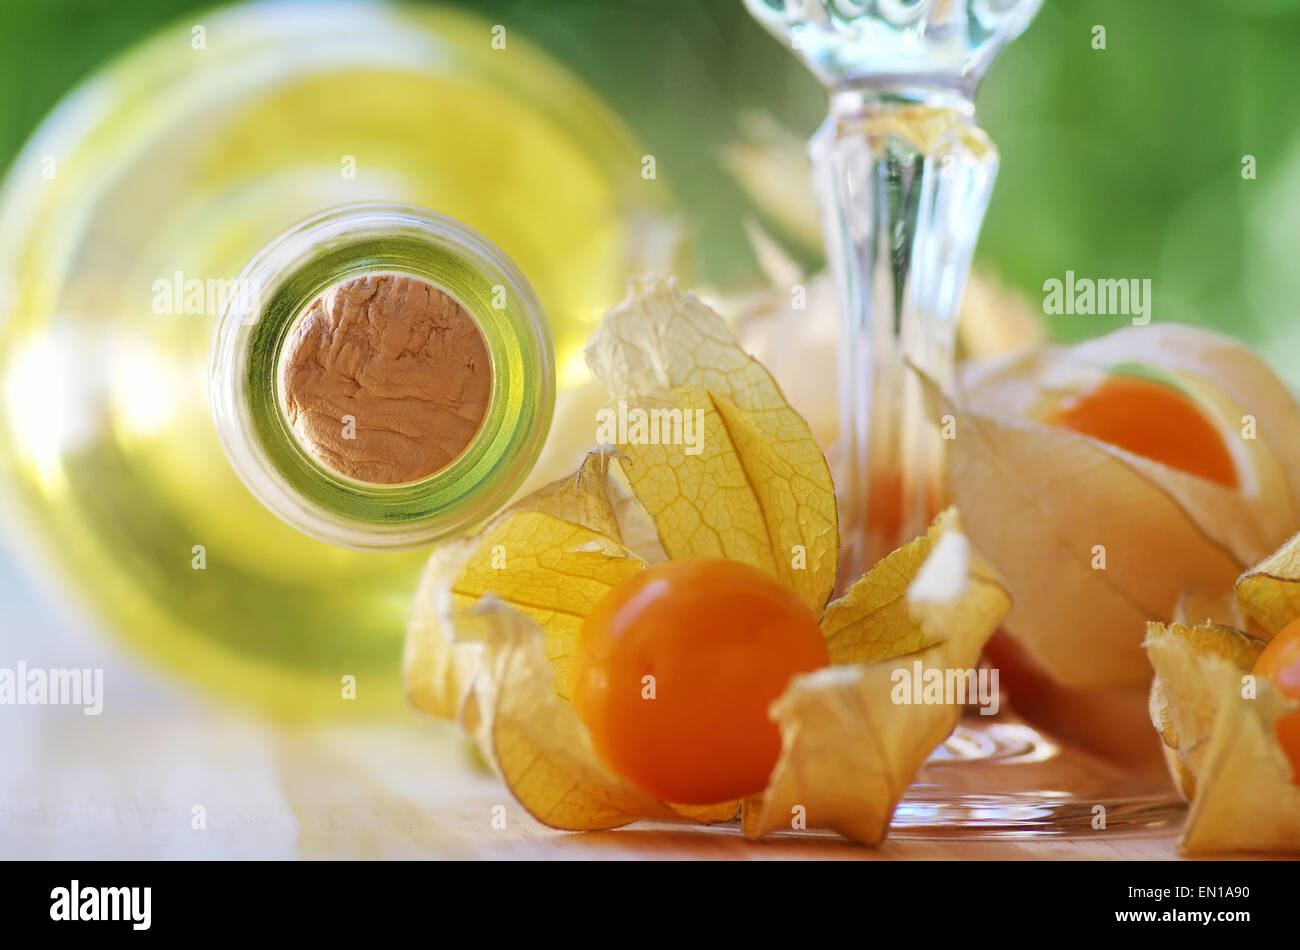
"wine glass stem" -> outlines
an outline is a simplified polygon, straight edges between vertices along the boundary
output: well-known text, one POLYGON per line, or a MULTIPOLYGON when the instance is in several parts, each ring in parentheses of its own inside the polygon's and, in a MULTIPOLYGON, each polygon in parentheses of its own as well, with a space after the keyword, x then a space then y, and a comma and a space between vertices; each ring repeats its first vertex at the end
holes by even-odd
POLYGON ((960 90, 871 87, 840 88, 832 92, 830 115, 810 144, 840 322, 840 388, 841 442, 835 455, 844 547, 840 578, 856 578, 885 554, 919 534, 944 503, 942 452, 945 425, 927 414, 919 379, 909 364, 946 388, 952 377, 957 315, 973 252, 997 168, 997 151, 974 123, 971 102, 960 90))

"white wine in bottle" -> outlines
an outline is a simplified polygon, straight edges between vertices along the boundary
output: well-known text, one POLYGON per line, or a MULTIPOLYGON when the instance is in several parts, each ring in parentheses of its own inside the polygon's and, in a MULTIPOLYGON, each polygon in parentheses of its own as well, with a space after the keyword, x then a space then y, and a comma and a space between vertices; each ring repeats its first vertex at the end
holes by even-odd
POLYGON ((621 297, 625 276, 648 265, 640 249, 648 222, 663 221, 662 188, 641 180, 641 155, 595 95, 523 39, 463 14, 369 4, 251 4, 174 25, 114 61, 71 94, 45 121, 12 165, 0 196, 0 476, 6 525, 32 559, 42 560, 118 635, 163 668, 248 707, 283 716, 383 714, 401 708, 400 661, 406 616, 426 552, 356 553, 313 540, 275 519, 242 486, 222 455, 209 411, 206 379, 213 329, 231 280, 258 249, 292 224, 336 206, 375 201, 420 205, 462 221, 496 243, 528 277, 549 317, 561 390, 584 374, 580 349, 600 313, 621 297), (356 701, 341 700, 343 678, 356 677, 356 701))

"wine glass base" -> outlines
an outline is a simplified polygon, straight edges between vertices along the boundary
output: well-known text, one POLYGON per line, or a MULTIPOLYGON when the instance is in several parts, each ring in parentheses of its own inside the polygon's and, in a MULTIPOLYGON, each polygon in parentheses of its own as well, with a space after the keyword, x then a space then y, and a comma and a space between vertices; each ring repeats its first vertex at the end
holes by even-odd
POLYGON ((1015 718, 967 716, 924 765, 893 814, 890 837, 896 839, 951 837, 1017 839, 1044 837, 1056 838, 1159 834, 1181 824, 1186 807, 1165 776, 1136 774, 1078 749, 1060 744, 1015 718))

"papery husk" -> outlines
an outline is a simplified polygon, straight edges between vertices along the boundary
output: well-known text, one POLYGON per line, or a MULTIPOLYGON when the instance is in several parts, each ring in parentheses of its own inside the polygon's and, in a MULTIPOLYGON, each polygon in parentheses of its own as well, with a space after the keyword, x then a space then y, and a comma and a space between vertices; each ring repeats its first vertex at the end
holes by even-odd
POLYGON ((923 651, 941 640, 927 634, 923 626, 918 624, 906 597, 911 581, 928 559, 943 528, 957 525, 956 512, 948 512, 940 516, 930 531, 884 558, 866 575, 859 579, 839 598, 829 604, 820 622, 832 665, 862 664, 923 651))
POLYGON ((1219 693, 1218 712, 1212 726, 1180 846, 1187 853, 1260 852, 1300 852, 1300 788, 1293 779, 1292 767, 1276 739, 1276 722, 1300 705, 1286 698, 1264 678, 1256 682, 1257 695, 1252 699, 1243 698, 1241 676, 1225 663, 1215 669, 1212 686, 1219 693))
MULTIPOLYGON (((923 651, 900 654, 891 661, 833 666, 797 679, 771 707, 783 734, 783 752, 767 791, 746 803, 745 833, 754 838, 787 826, 792 794, 805 806, 808 826, 830 828, 867 845, 881 841, 896 802, 925 758, 951 731, 961 713, 960 705, 896 706, 890 701, 891 673, 903 661, 921 660, 927 667, 973 669, 983 644, 1007 608, 1008 596, 994 574, 976 559, 969 559, 947 579, 951 601, 912 604, 915 637, 936 644, 923 651)), ((471 688, 470 721, 485 753, 521 804, 542 823, 568 830, 595 830, 619 826, 643 818, 686 818, 705 823, 734 817, 737 803, 687 807, 653 800, 613 774, 595 757, 587 731, 555 679, 557 666, 546 650, 551 637, 521 612, 491 598, 463 611, 452 626, 460 642, 481 648, 471 688)), ((860 624, 893 627, 899 616, 889 608, 902 600, 937 540, 960 535, 955 515, 949 512, 920 540, 882 562, 882 570, 858 583, 881 588, 882 609, 857 617, 860 624)))
POLYGON ((1002 570, 1017 600, 1005 627, 1050 678, 1072 689, 1146 685, 1151 674, 1140 645, 1147 620, 1171 618, 1184 591, 1191 587, 1213 598, 1224 597, 1244 568, 1276 546, 1296 525, 1296 476, 1287 474, 1287 460, 1299 454, 1286 441, 1300 435, 1300 413, 1286 388, 1249 349, 1217 335, 1176 324, 1125 329, 1074 347, 1049 347, 964 367, 955 397, 931 391, 933 416, 953 415, 956 437, 947 443, 951 499, 963 510, 971 541, 1002 570), (1172 375, 1220 422, 1243 479, 1240 492, 1191 476, 1093 439, 1040 422, 1060 398, 1096 383, 1110 370, 1127 363, 1144 365, 1172 375), (1234 439, 1237 412, 1255 415, 1257 440, 1234 439), (1106 568, 1094 569, 1097 545, 1104 546, 1106 568))
POLYGON ((475 726, 482 750, 516 798, 535 819, 551 827, 579 830, 599 830, 617 827, 642 818, 667 818, 675 816, 674 810, 614 775, 598 759, 586 728, 572 705, 558 695, 552 667, 545 652, 547 638, 540 627, 523 613, 490 599, 456 619, 459 636, 482 646, 482 659, 473 682, 475 707, 480 713, 475 726))
POLYGON ((1265 644, 1230 627, 1212 623, 1195 625, 1150 623, 1144 646, 1155 673, 1150 695, 1150 714, 1166 750, 1166 760, 1177 785, 1186 799, 1193 799, 1208 745, 1208 740, 1224 694, 1215 685, 1225 675, 1214 672, 1216 667, 1225 666, 1235 673, 1236 680, 1250 671, 1265 644))
POLYGON ((1271 635, 1275 635, 1300 615, 1300 535, 1291 538, 1275 552, 1240 577, 1235 588, 1237 598, 1244 610, 1271 635))
POLYGON ((713 429, 700 456, 689 455, 681 445, 629 445, 590 452, 578 471, 519 500, 471 538, 442 545, 432 557, 421 582, 411 620, 404 665, 408 696, 417 707, 446 718, 461 714, 481 648, 453 635, 456 614, 488 593, 531 616, 546 631, 557 690, 566 695, 568 659, 583 616, 608 590, 646 565, 672 556, 717 555, 747 561, 787 580, 819 616, 834 580, 838 540, 833 493, 825 461, 805 426, 763 368, 740 350, 719 317, 695 298, 678 292, 668 280, 633 281, 627 300, 609 314, 589 346, 588 357, 613 394, 633 407, 691 409, 705 403, 713 429))
POLYGON ((835 581, 839 540, 834 491, 826 461, 805 420, 793 410, 769 372, 739 347, 721 317, 669 279, 651 278, 631 282, 627 299, 608 313, 584 350, 592 374, 605 384, 610 394, 609 410, 676 408, 703 416, 704 434, 700 455, 689 454, 692 446, 676 444, 620 444, 623 469, 634 493, 652 516, 668 557, 717 556, 742 561, 772 573, 795 590, 816 615, 824 608, 835 581))
POLYGON ((511 510, 529 510, 538 511, 604 533, 651 565, 667 559, 659 540, 654 521, 633 493, 620 467, 618 451, 610 446, 602 446, 587 452, 578 468, 571 474, 542 487, 511 506, 511 510))
POLYGON ((701 807, 669 805, 646 795, 613 774, 596 759, 587 732, 569 702, 569 663, 586 614, 614 587, 646 567, 647 562, 621 543, 643 532, 649 518, 619 486, 609 450, 595 450, 574 475, 544 487, 501 514, 473 538, 442 546, 432 557, 422 579, 408 633, 404 670, 408 698, 416 708, 441 718, 458 718, 521 804, 542 823, 570 830, 603 830, 641 818, 683 817, 705 822, 725 820, 737 814, 738 802, 701 807))
POLYGON ((584 613, 618 583, 645 567, 647 560, 622 542, 625 536, 650 558, 656 555, 654 534, 646 537, 648 517, 617 485, 609 451, 592 451, 577 472, 535 492, 496 517, 475 536, 438 546, 425 568, 413 604, 404 654, 404 683, 409 702, 426 713, 449 720, 459 717, 481 656, 480 643, 455 636, 454 619, 488 593, 523 612, 547 629, 550 646, 548 654, 558 664, 561 691, 567 689, 567 663, 584 613))
MULTIPOLYGON (((589 610, 600 589, 645 565, 611 539, 541 510, 582 512, 593 521, 608 519, 608 509, 589 498, 577 502, 558 485, 501 516, 478 537, 431 561, 420 599, 425 606, 408 642, 408 690, 415 705, 437 715, 458 714, 519 802, 542 823, 569 831, 612 828, 642 818, 683 818, 706 823, 734 817, 737 802, 692 808, 654 800, 616 776, 595 757, 588 733, 567 699, 567 662, 581 617, 578 609, 556 610, 556 592, 577 582, 575 602, 589 610), (503 545, 525 583, 505 585, 505 600, 493 596, 487 583, 492 546, 503 545)), ((776 820, 792 794, 803 799, 809 826, 828 827, 869 845, 881 841, 896 803, 919 766, 956 723, 961 706, 894 706, 889 698, 890 676, 900 657, 943 668, 974 668, 981 648, 1009 606, 1009 597, 993 571, 968 551, 954 512, 947 512, 924 537, 889 556, 833 607, 836 635, 845 644, 836 651, 842 657, 881 656, 875 663, 852 662, 796 679, 772 707, 783 734, 783 752, 768 793, 749 802, 745 833, 757 837, 781 826, 776 820), (946 567, 937 589, 951 596, 935 600, 935 581, 927 582, 928 600, 908 603, 907 590, 943 538, 958 539, 969 554, 946 567), (917 652, 913 643, 933 644, 917 652)), ((600 477, 572 480, 583 493, 604 492, 600 477)), ((607 470, 593 459, 589 475, 607 470)))
MULTIPOLYGON (((617 397, 637 406, 688 408, 701 403, 719 429, 701 455, 673 454, 680 446, 626 445, 590 453, 579 471, 520 500, 471 538, 445 545, 431 559, 418 595, 407 644, 406 683, 413 704, 438 716, 458 716, 526 810, 551 827, 579 830, 611 828, 643 817, 721 821, 736 815, 738 802, 690 808, 653 800, 613 774, 594 756, 588 733, 568 701, 569 661, 584 618, 599 599, 657 557, 718 554, 749 559, 789 582, 820 617, 835 574, 836 537, 833 493, 820 451, 767 372, 738 349, 715 314, 667 281, 635 283, 628 301, 610 313, 588 352, 593 368, 617 397)), ((835 769, 835 756, 847 763, 850 784, 836 785, 831 774, 806 795, 811 823, 836 828, 859 841, 878 843, 899 795, 921 762, 950 731, 961 709, 954 706, 896 707, 874 690, 890 669, 861 659, 900 653, 969 668, 1009 604, 1006 591, 964 540, 954 513, 947 513, 923 539, 895 553, 832 607, 836 655, 855 662, 793 683, 774 705, 785 743, 770 794, 751 806, 746 832, 759 835, 816 752, 817 769, 835 769), (949 539, 920 601, 907 606, 904 594, 942 539, 949 539), (876 751, 863 755, 863 736, 876 751)))
POLYGON ((864 628, 846 639, 842 625, 831 635, 852 644, 858 655, 879 659, 838 665, 796 678, 770 710, 781 728, 783 748, 765 793, 745 801, 742 813, 743 832, 751 838, 800 825, 829 828, 863 844, 876 845, 885 837, 894 808, 929 753, 951 733, 961 715, 962 705, 900 705, 891 700, 895 670, 920 661, 925 669, 974 669, 983 646, 1010 605, 1010 597, 994 571, 968 551, 954 512, 939 517, 926 536, 885 558, 845 596, 852 606, 830 610, 864 628), (968 553, 943 566, 945 574, 937 583, 948 595, 936 600, 931 579, 925 600, 905 596, 941 539, 954 541, 968 553))
POLYGON ((1218 426, 1234 459, 1241 484, 1238 489, 1227 488, 1113 447, 1137 471, 1170 494, 1205 535, 1229 549, 1243 567, 1263 558, 1300 525, 1300 508, 1293 499, 1300 483, 1286 472, 1283 436, 1300 432, 1300 409, 1267 365, 1242 344, 1196 328, 1173 324, 1129 328, 1071 347, 1048 347, 1025 351, 1004 360, 969 363, 963 367, 959 389, 961 404, 985 415, 1041 421, 1062 398, 1097 384, 1116 368, 1131 366, 1157 371, 1172 384, 1183 389, 1218 426), (1242 438, 1242 419, 1254 415, 1256 439, 1242 438), (1235 373, 1248 378, 1215 376, 1216 371, 1235 373), (1195 356, 1202 353, 1205 364, 1195 369, 1195 356))
MULTIPOLYGON (((1256 459, 1252 465, 1256 476, 1263 474, 1278 478, 1285 485, 1287 498, 1266 499, 1266 504, 1275 505, 1281 521, 1294 527, 1300 515, 1300 422, 1300 407, 1291 391, 1261 356, 1235 339, 1215 332, 1175 323, 1126 328, 1077 346, 1072 357, 1100 366, 1127 361, 1154 367, 1207 383, 1230 402, 1235 411, 1255 417, 1257 438, 1253 440, 1239 440, 1239 447, 1256 441, 1265 458, 1273 460, 1268 466, 1256 459)), ((1276 525, 1282 532, 1274 546, 1293 531, 1276 525)), ((1268 485, 1259 485, 1257 493, 1265 495, 1268 485)), ((1240 418, 1227 420, 1240 425, 1240 418)))
POLYGON ((1252 673, 1269 635, 1297 618, 1293 602, 1289 599, 1295 580, 1289 573, 1297 543, 1294 538, 1257 568, 1244 574, 1236 592, 1249 594, 1230 609, 1215 600, 1189 595, 1184 611, 1207 609, 1226 617, 1237 614, 1263 638, 1212 621, 1195 626, 1150 624, 1146 645, 1155 673, 1150 700, 1151 718, 1163 741, 1170 770, 1181 792, 1192 802, 1179 847, 1186 852, 1300 852, 1300 787, 1276 734, 1277 721, 1300 705, 1284 696, 1271 682, 1252 673))
POLYGON ((990 416, 944 401, 939 412, 955 416, 956 438, 947 443, 950 491, 974 545, 1001 569, 1016 600, 1004 626, 1052 678, 1072 688, 1148 684, 1151 672, 1139 644, 1149 618, 1169 616, 1182 592, 1188 585, 1212 590, 1229 589, 1242 566, 1226 549, 1204 537, 1166 490, 1148 478, 1124 454, 1075 433, 1012 417, 990 416), (1105 569, 1094 569, 1099 557, 1098 544, 1104 549, 1105 569))

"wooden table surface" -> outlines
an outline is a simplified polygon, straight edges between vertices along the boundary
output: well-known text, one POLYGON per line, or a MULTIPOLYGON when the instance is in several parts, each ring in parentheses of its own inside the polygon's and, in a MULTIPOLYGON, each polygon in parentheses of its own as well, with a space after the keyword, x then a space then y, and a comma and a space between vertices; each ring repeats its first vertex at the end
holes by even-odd
POLYGON ((0 771, 0 856, 34 858, 284 858, 617 859, 1175 859, 1176 827, 1139 835, 1104 832, 1077 839, 991 840, 894 836, 876 851, 822 833, 790 834, 755 843, 744 840, 735 824, 705 827, 647 823, 601 833, 562 833, 542 827, 514 802, 496 777, 482 769, 455 727, 415 719, 389 724, 281 728, 210 709, 154 714, 138 711, 87 719, 71 708, 4 717, 0 738, 5 760, 0 771), (505 806, 506 828, 492 826, 495 806, 505 806))

